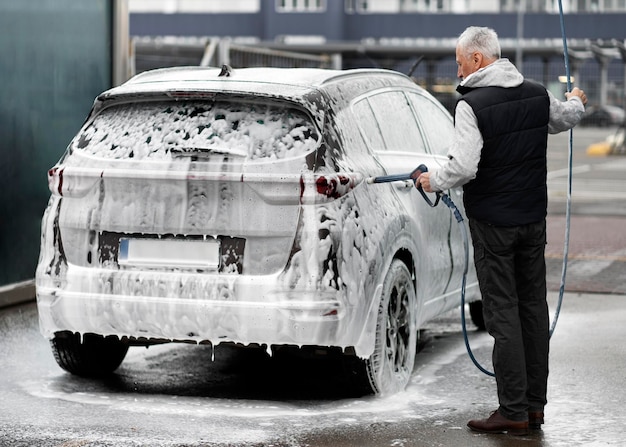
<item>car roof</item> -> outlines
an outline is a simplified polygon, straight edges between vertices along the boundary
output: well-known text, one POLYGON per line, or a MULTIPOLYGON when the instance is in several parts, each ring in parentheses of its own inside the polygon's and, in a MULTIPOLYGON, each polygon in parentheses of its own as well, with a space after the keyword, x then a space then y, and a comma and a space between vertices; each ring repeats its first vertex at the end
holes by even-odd
POLYGON ((232 96, 249 99, 253 98, 286 101, 300 106, 309 111, 317 123, 321 127, 328 109, 340 110, 356 98, 374 90, 399 87, 425 91, 407 76, 396 71, 383 69, 357 69, 339 70, 315 68, 292 68, 260 67, 235 69, 223 74, 224 67, 173 67, 151 70, 135 76, 125 83, 104 92, 97 97, 87 119, 88 122, 106 108, 120 103, 135 102, 150 99, 167 97, 177 100, 212 99, 232 96))
MULTIPOLYGON (((135 76, 125 83, 101 94, 98 99, 104 100, 116 97, 137 94, 153 94, 179 91, 192 92, 215 91, 232 93, 255 94, 266 96, 279 96, 287 98, 300 98, 308 93, 322 89, 331 83, 343 80, 347 81, 359 78, 368 78, 368 88, 402 84, 414 85, 408 77, 398 72, 381 69, 361 69, 339 70, 315 68, 287 68, 265 67, 234 69, 219 77, 224 68, 208 67, 173 67, 147 71, 135 76)), ((352 87, 355 94, 366 89, 365 85, 352 87)))

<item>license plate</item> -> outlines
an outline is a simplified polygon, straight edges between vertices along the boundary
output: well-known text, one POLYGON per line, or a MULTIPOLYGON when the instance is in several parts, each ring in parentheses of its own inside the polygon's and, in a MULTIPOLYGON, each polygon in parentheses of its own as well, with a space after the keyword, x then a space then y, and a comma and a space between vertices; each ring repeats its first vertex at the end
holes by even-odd
POLYGON ((219 253, 220 249, 219 242, 214 239, 192 240, 156 239, 121 238, 119 242, 118 263, 125 266, 148 266, 208 269, 217 269, 219 265, 219 253))

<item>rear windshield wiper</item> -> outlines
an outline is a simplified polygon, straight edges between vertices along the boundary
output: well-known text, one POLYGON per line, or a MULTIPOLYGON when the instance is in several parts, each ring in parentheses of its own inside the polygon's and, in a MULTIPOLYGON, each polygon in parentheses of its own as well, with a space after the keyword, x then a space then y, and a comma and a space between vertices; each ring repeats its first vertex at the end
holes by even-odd
POLYGON ((179 147, 177 148, 172 148, 170 151, 173 157, 179 158, 180 157, 209 158, 213 155, 217 154, 224 155, 230 155, 240 157, 246 157, 248 156, 247 152, 230 148, 206 147, 179 147))

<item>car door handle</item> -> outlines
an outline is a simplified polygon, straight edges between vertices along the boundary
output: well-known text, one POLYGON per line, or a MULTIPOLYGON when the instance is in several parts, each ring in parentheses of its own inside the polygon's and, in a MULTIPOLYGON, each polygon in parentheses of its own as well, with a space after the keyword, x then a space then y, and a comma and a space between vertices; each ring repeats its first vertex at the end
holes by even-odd
POLYGON ((407 190, 415 186, 412 180, 405 180, 400 182, 395 182, 396 188, 400 190, 407 190))

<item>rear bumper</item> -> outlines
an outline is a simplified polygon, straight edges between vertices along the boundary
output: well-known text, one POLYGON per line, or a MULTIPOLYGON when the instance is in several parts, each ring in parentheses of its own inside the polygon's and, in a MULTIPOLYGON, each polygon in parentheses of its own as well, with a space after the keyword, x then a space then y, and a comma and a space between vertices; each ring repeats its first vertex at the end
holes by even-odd
MULTIPOLYGON (((36 289, 41 333, 51 339, 57 331, 68 331, 144 339, 208 341, 214 344, 229 342, 274 345, 307 345, 355 347, 363 342, 362 338, 369 310, 369 301, 364 301, 358 305, 349 305, 337 290, 306 290, 285 288, 277 276, 205 275, 111 271, 96 271, 74 266, 69 268, 64 284, 60 287, 54 285, 51 277, 38 277, 36 289)), ((359 346, 358 351, 370 351, 366 346, 359 346)))

